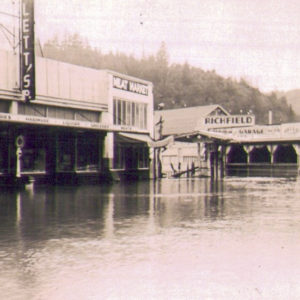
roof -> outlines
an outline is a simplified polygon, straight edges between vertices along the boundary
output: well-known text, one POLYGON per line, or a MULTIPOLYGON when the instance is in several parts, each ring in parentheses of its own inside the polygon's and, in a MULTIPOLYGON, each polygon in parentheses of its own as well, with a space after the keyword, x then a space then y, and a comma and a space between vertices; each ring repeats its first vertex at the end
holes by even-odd
POLYGON ((107 73, 123 78, 137 82, 143 83, 144 84, 153 86, 153 83, 150 81, 140 78, 129 75, 112 70, 108 69, 98 69, 98 71, 106 72, 107 73))
POLYGON ((229 115, 229 114, 225 109, 218 105, 209 105, 205 106, 200 106, 184 108, 164 110, 155 111, 154 120, 155 124, 160 121, 161 116, 163 121, 162 135, 165 136, 175 134, 181 134, 195 131, 200 118, 207 116, 217 109, 221 109, 224 113, 224 114, 229 115))

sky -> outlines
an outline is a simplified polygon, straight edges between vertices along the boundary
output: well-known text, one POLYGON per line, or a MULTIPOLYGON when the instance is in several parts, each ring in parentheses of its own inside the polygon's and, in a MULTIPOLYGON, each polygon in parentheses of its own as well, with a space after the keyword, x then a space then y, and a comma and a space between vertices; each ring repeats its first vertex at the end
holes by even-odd
MULTIPOLYGON (((111 51, 132 54, 138 58, 156 53, 163 41, 166 45, 170 63, 186 63, 207 70, 214 70, 222 76, 237 79, 243 78, 251 84, 264 92, 275 90, 285 91, 300 88, 300 0, 142 0, 35 0, 36 37, 43 43, 55 35, 62 38, 65 34, 76 32, 88 40, 91 46, 99 48, 103 53, 111 51)), ((4 15, 3 11, 17 14, 18 7, 11 4, 20 0, 0 0, 0 24, 4 25, 12 31, 18 24, 17 19, 4 15)), ((0 31, 0 48, 11 47, 4 36, 2 27, 0 31)))

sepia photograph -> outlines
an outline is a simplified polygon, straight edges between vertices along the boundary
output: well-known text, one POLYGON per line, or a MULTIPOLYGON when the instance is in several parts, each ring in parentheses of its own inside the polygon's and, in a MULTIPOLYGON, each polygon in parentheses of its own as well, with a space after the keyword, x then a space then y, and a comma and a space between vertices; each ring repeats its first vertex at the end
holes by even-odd
POLYGON ((0 0, 0 300, 213 300, 300 299, 300 136, 300 0, 27 0, 0 0))

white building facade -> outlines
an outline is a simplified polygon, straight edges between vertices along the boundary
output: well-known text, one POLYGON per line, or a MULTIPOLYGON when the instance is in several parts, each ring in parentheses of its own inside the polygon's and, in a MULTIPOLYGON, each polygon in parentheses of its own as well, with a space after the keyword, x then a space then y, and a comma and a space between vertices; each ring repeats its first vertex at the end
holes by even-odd
POLYGON ((20 170, 21 176, 25 175, 32 176, 37 180, 54 183, 77 182, 84 178, 107 179, 113 174, 124 179, 127 175, 131 178, 149 177, 149 143, 153 134, 153 83, 108 70, 96 70, 43 58, 37 57, 35 61, 35 99, 26 102, 20 90, 19 69, 19 61, 18 56, 6 51, 0 51, 0 137, 1 141, 0 154, 0 177, 7 178, 13 178, 16 174, 17 160, 16 153, 17 147, 21 148, 20 163, 20 170), (15 143, 22 140, 21 147, 15 143))

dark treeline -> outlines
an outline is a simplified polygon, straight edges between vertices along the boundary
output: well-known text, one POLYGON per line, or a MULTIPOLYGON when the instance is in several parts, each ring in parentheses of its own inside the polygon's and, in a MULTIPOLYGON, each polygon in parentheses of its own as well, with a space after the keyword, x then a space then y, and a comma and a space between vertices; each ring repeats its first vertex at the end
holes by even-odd
POLYGON ((187 63, 183 64, 170 64, 165 43, 162 43, 160 48, 155 55, 152 55, 138 59, 132 55, 128 55, 121 53, 110 53, 104 54, 98 49, 92 48, 87 41, 86 41, 77 34, 73 34, 66 37, 60 41, 56 37, 45 43, 42 48, 42 53, 44 57, 79 65, 97 69, 108 69, 150 81, 154 83, 154 94, 155 108, 160 103, 164 103, 166 109, 214 104, 219 104, 233 114, 246 113, 251 112, 256 115, 256 121, 261 124, 267 123, 269 110, 273 110, 273 119, 274 123, 296 121, 296 115, 284 97, 280 97, 273 93, 269 95, 261 93, 258 89, 251 86, 243 79, 239 81, 219 76, 215 71, 205 71, 200 68, 193 67, 187 63))

